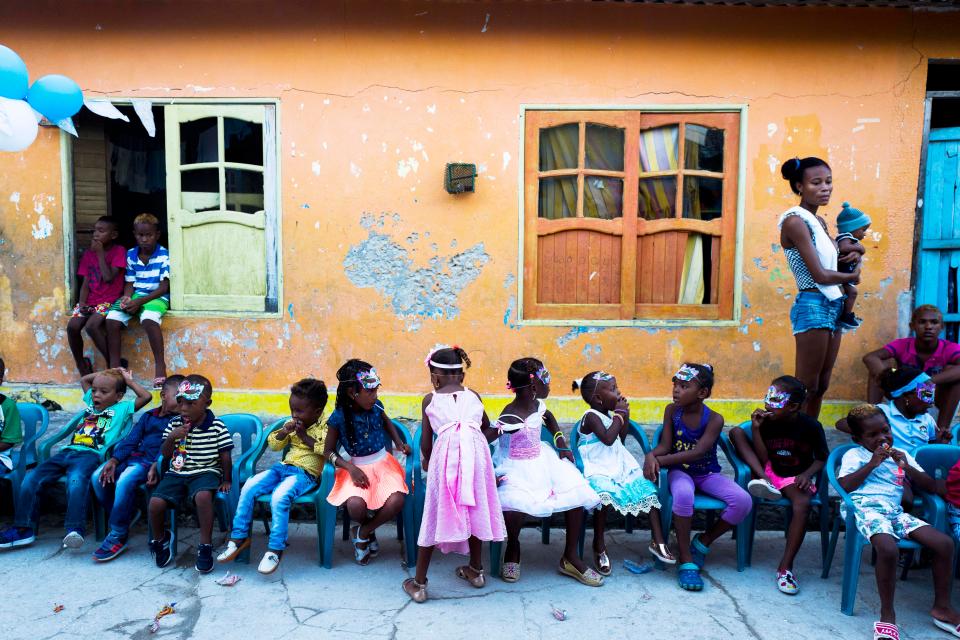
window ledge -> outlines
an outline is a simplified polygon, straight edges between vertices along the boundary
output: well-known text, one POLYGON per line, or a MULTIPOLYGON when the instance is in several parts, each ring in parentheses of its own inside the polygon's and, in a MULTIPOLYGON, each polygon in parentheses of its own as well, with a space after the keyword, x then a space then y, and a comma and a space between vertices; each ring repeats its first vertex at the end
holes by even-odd
POLYGON ((546 319, 521 319, 517 322, 517 326, 564 327, 624 327, 665 329, 674 328, 697 327, 740 327, 740 322, 739 318, 727 320, 679 319, 646 319, 628 320, 612 319, 608 320, 546 319))

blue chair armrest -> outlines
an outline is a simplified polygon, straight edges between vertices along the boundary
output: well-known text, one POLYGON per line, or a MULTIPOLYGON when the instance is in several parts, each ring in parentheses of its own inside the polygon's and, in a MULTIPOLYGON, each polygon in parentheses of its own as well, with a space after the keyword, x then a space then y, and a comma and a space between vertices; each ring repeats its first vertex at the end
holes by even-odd
POLYGON ((944 500, 938 495, 918 491, 916 495, 921 499, 923 506, 925 520, 937 529, 950 535, 947 525, 946 504, 944 500))
POLYGON ((845 453, 857 445, 851 444, 847 444, 836 448, 831 452, 824 469, 829 483, 845 505, 847 505, 847 525, 851 524, 855 506, 849 493, 843 489, 839 482, 837 475, 837 468, 839 465, 839 461, 845 453))
POLYGON ((628 426, 628 436, 632 437, 638 441, 644 454, 647 454, 653 449, 645 433, 638 423, 630 419, 628 426))
POLYGON ((73 417, 61 430, 45 441, 38 445, 37 458, 38 463, 44 462, 50 458, 52 448, 56 443, 70 435, 75 431, 77 426, 84 417, 84 412, 80 412, 73 417))
POLYGON ((744 461, 740 459, 736 452, 736 448, 730 439, 727 431, 720 434, 719 443, 721 449, 733 469, 735 482, 745 490, 751 478, 751 472, 748 466, 744 461))
POLYGON ((568 439, 574 458, 575 467, 583 474, 584 468, 582 457, 579 450, 580 439, 581 435, 579 430, 582 420, 578 420, 574 425, 570 433, 568 439))

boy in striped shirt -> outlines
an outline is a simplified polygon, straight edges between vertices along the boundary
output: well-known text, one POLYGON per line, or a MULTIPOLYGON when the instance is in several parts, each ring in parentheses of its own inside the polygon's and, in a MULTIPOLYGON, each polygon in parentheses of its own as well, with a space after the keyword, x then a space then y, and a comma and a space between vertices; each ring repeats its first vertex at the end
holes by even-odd
POLYGON ((213 570, 212 535, 214 512, 213 501, 215 492, 229 493, 231 487, 232 469, 231 451, 233 444, 227 428, 208 408, 211 404, 212 388, 210 381, 202 375, 190 374, 178 388, 177 395, 179 416, 172 418, 164 431, 161 453, 169 467, 154 491, 149 504, 151 534, 150 549, 158 567, 164 567, 172 560, 173 532, 164 530, 168 506, 176 506, 186 497, 194 501, 200 526, 200 540, 195 568, 203 574, 213 570))
POLYGON ((159 245, 159 220, 151 214, 143 212, 134 219, 134 235, 138 246, 129 250, 126 255, 125 287, 121 298, 114 303, 106 317, 107 336, 111 367, 119 367, 121 358, 121 328, 127 326, 132 316, 137 316, 148 338, 155 362, 155 377, 153 383, 155 389, 162 388, 166 375, 163 336, 160 328, 162 317, 170 307, 169 291, 170 287, 169 256, 167 249, 159 245))

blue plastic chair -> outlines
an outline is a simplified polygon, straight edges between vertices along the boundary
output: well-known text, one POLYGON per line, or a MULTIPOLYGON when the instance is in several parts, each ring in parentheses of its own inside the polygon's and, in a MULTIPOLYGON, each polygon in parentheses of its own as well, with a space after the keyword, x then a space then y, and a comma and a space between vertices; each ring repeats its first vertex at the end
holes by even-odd
MULTIPOLYGON (((839 510, 834 518, 826 564, 821 577, 828 578, 839 535, 841 522, 845 523, 845 538, 844 565, 842 583, 841 612, 847 615, 853 615, 862 557, 863 548, 870 545, 870 541, 862 536, 856 526, 854 511, 854 504, 849 494, 841 486, 837 476, 837 472, 844 454, 859 444, 849 443, 836 448, 831 453, 825 467, 828 481, 840 498, 847 511, 845 519, 839 510)), ((928 513, 937 514, 936 501, 932 500, 933 496, 926 494, 919 494, 928 513)), ((912 551, 921 548, 918 544, 908 540, 900 539, 897 544, 898 548, 912 551)))
MULTIPOLYGON (((315 518, 317 529, 317 542, 318 564, 322 566, 323 560, 322 529, 320 515, 323 506, 318 484, 317 486, 296 498, 293 504, 310 504, 314 506, 315 518)), ((278 420, 268 427, 250 459, 253 467, 252 477, 256 472, 256 466, 266 450, 270 433, 283 427, 289 418, 285 417, 278 420)), ((269 534, 270 529, 269 508, 271 501, 271 494, 264 494, 255 498, 255 503, 264 507, 262 520, 265 532, 269 534)), ((250 546, 240 552, 236 558, 237 562, 249 563, 250 557, 250 546)), ((252 522, 248 536, 252 535, 252 522)), ((289 446, 283 451, 285 455, 289 446)))
MULTIPOLYGON (((577 468, 583 473, 584 469, 582 458, 579 450, 580 440, 582 436, 579 430, 582 421, 578 421, 573 427, 568 440, 572 450, 577 468)), ((628 425, 627 436, 636 439, 644 454, 650 453, 651 448, 648 438, 638 423, 630 420, 628 425)), ((587 523, 585 517, 583 529, 578 545, 578 550, 581 557, 583 556, 587 523)), ((625 516, 625 533, 633 533, 633 516, 629 514, 625 516)), ((643 460, 640 460, 638 464, 643 465, 643 460)))
MULTIPOLYGON (((661 519, 664 535, 669 535, 673 516, 672 510, 673 500, 668 481, 668 470, 661 467, 659 485, 659 497, 661 505, 661 519)), ((740 572, 744 571, 748 563, 748 552, 750 521, 749 516, 734 528, 733 533, 736 543, 737 568, 740 572)), ((726 508, 726 503, 718 499, 696 492, 694 499, 694 510, 703 510, 709 512, 720 512, 726 508)), ((718 446, 726 457, 730 465, 736 469, 736 457, 730 442, 721 437, 718 441, 718 446)), ((662 425, 656 429, 653 441, 659 444, 663 429, 662 425)))
POLYGON ((38 457, 37 442, 45 433, 49 425, 49 414, 46 408, 38 404, 32 403, 17 403, 17 407, 21 420, 23 440, 19 447, 13 448, 10 452, 13 469, 0 479, 7 481, 11 484, 11 491, 14 507, 17 503, 20 489, 28 468, 36 465, 38 457))
MULTIPOLYGON (((937 480, 945 480, 950 470, 960 459, 960 447, 946 444, 927 444, 917 448, 913 455, 924 471, 937 480)), ((927 514, 930 523, 953 539, 955 543, 954 562, 955 569, 954 575, 960 578, 960 541, 953 537, 946 515, 946 506, 941 496, 931 495, 927 497, 934 510, 932 514, 927 514)))
MULTIPOLYGON (((416 484, 419 480, 419 452, 409 431, 403 424, 396 420, 392 421, 402 440, 411 447, 411 455, 407 457, 405 468, 405 478, 408 488, 408 494, 405 499, 403 507, 397 519, 397 531, 398 539, 404 542, 405 555, 408 566, 414 566, 416 562, 417 548, 417 536, 412 533, 419 530, 419 520, 415 518, 416 484), (415 468, 418 473, 414 474, 415 468)), ((326 461, 316 497, 317 503, 322 507, 319 513, 320 523, 320 540, 322 548, 322 565, 328 569, 332 567, 333 543, 336 537, 336 521, 338 508, 326 500, 334 485, 336 471, 330 463, 326 461)), ((343 507, 344 540, 349 538, 349 527, 350 521, 348 511, 343 507)))
MULTIPOLYGON (((818 509, 820 532, 822 571, 826 566, 829 544, 831 517, 831 504, 829 494, 829 484, 827 480, 825 470, 820 470, 815 479, 817 490, 811 499, 810 506, 818 509)), ((793 516, 793 512, 790 501, 786 498, 775 500, 762 499, 753 497, 754 504, 751 515, 748 519, 749 525, 747 536, 747 566, 751 566, 759 505, 781 507, 785 509, 784 528, 785 533, 793 516)), ((730 455, 737 483, 746 490, 752 476, 750 469, 736 454, 736 448, 730 438, 728 432, 724 432, 721 436, 730 455)), ((751 443, 753 438, 751 421, 746 421, 739 425, 751 443)))
MULTIPOLYGON (((234 443, 231 488, 228 494, 215 493, 214 504, 215 515, 221 532, 226 532, 232 522, 239 495, 241 485, 253 475, 253 455, 264 438, 264 428, 261 420, 252 414, 236 413, 217 416, 227 428, 234 443)), ((177 507, 168 509, 168 526, 173 535, 173 543, 171 547, 171 555, 176 557, 178 544, 177 507)), ((160 456, 157 467, 161 477, 169 462, 160 456)), ((148 525, 148 539, 151 534, 148 525)))

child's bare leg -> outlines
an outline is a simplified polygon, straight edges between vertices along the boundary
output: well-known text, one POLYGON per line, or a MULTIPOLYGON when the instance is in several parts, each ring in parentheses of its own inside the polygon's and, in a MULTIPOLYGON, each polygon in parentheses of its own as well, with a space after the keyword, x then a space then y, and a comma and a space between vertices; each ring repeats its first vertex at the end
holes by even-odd
POLYGON ((649 513, 650 526, 652 539, 657 544, 662 544, 666 543, 666 537, 662 528, 660 510, 656 508, 652 508, 649 513))
POLYGON ((856 286, 851 284, 844 284, 842 287, 845 295, 847 296, 844 302, 843 313, 853 313, 858 295, 858 291, 856 286))
POLYGON ((109 358, 109 368, 115 368, 120 366, 121 350, 121 331, 124 326, 121 321, 108 319, 106 323, 107 338, 109 358))
POLYGON ((483 542, 475 536, 471 536, 468 540, 469 555, 470 561, 470 568, 481 570, 483 569, 482 552, 482 548, 483 542))
POLYGON ((875 570, 878 592, 881 602, 880 621, 896 624, 896 617, 894 607, 894 599, 897 565, 899 553, 895 538, 887 534, 880 533, 873 536, 870 541, 877 555, 875 570))
POLYGON ((85 329, 87 334, 91 339, 97 349, 101 354, 107 363, 109 360, 109 355, 105 323, 105 317, 97 313, 93 313, 86 322, 85 329))
POLYGON ((673 521, 676 532, 678 547, 679 563, 690 563, 694 561, 690 550, 692 523, 692 516, 679 516, 674 513, 673 521))
POLYGON ((504 555, 504 562, 520 563, 520 549, 519 536, 527 514, 511 511, 505 511, 503 515, 507 532, 507 538, 506 547, 504 555))
POLYGON ((566 535, 565 540, 565 547, 563 557, 580 572, 583 573, 587 568, 578 553, 578 548, 579 536, 584 523, 585 510, 579 507, 565 512, 566 535))
POLYGON ((201 544, 212 544, 212 534, 214 517, 213 500, 213 491, 199 491, 194 497, 199 525, 199 536, 201 544))
POLYGON ((593 525, 594 523, 593 549, 596 554, 606 551, 605 538, 605 528, 607 513, 610 508, 609 506, 603 506, 594 512, 593 525))
POLYGON ((396 515, 401 511, 404 501, 404 494, 398 492, 391 495, 380 509, 376 511, 373 517, 366 521, 362 521, 358 533, 358 537, 363 538, 367 538, 380 526, 395 519, 396 515))
POLYGON ((418 551, 415 572, 415 581, 420 585, 426 584, 428 570, 434 548, 432 545, 428 547, 418 546, 418 551))
POLYGON ((766 479, 765 470, 754 450, 751 443, 744 430, 739 427, 733 427, 729 433, 730 440, 732 441, 740 458, 747 464, 755 478, 766 479))
POLYGON ((141 324, 148 338, 154 359, 155 363, 155 377, 166 377, 166 366, 165 361, 163 336, 160 325, 151 320, 143 320, 141 324))
POLYGON ((901 502, 901 506, 904 512, 909 513, 913 510, 914 504, 914 494, 908 480, 903 485, 903 492, 901 502))
POLYGON ((87 322, 87 318, 81 317, 72 317, 67 324, 67 333, 68 343, 76 365, 81 376, 86 375, 92 372, 83 352, 83 346, 82 329, 87 322))
POLYGON ((934 602, 930 613, 935 619, 947 622, 953 625, 960 625, 960 614, 951 605, 950 583, 953 566, 954 543, 951 538, 931 526, 923 526, 909 534, 910 539, 930 549, 935 555, 932 567, 934 586, 934 602))
MULTIPOLYGON (((366 502, 362 499, 358 497, 352 497, 347 500, 344 506, 351 520, 361 526, 368 521, 368 511, 366 502)), ((356 543, 360 549, 366 549, 369 541, 365 543, 356 543)), ((358 529, 357 537, 362 539, 366 537, 361 535, 358 529)))
POLYGON ((165 524, 167 508, 167 504, 165 500, 157 497, 150 498, 148 509, 150 522, 151 538, 154 540, 161 540, 164 536, 165 524))
POLYGON ((778 571, 788 570, 792 571, 795 558, 803 542, 806 531, 807 516, 809 512, 811 497, 809 491, 798 489, 795 484, 781 488, 781 493, 791 501, 793 516, 789 526, 784 553, 778 567, 778 571))

